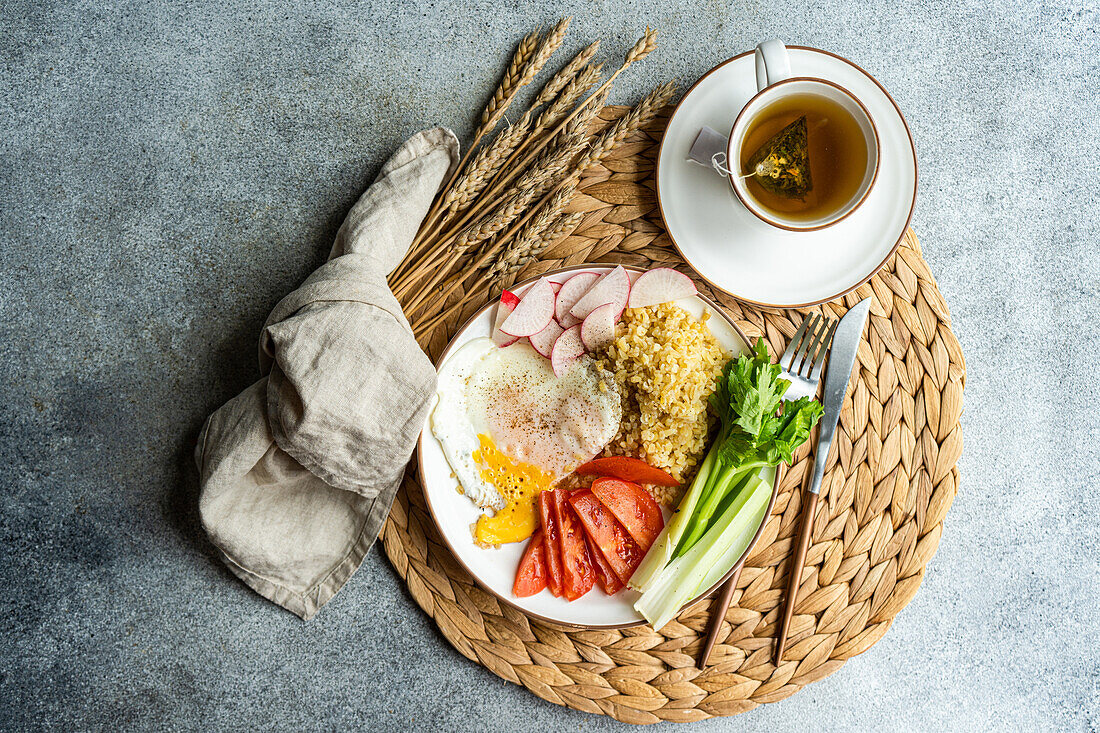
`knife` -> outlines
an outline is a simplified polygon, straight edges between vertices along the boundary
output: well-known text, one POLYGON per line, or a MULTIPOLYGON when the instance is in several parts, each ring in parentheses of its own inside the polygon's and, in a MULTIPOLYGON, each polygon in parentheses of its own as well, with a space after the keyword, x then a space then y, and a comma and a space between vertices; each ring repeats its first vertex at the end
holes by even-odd
POLYGON ((853 307, 843 316, 836 329, 829 355, 823 395, 824 412, 819 425, 819 434, 816 451, 813 479, 808 490, 814 494, 819 494, 828 455, 844 401, 853 366, 869 311, 871 299, 867 298, 853 307))
POLYGON ((788 579, 787 600, 781 620, 777 641, 775 662, 777 666, 781 664, 791 620, 796 602, 820 489, 834 433, 844 401, 848 384, 870 307, 869 297, 849 310, 837 325, 829 352, 823 398, 824 406, 823 415, 819 425, 819 436, 815 454, 813 479, 802 499, 801 522, 788 579))

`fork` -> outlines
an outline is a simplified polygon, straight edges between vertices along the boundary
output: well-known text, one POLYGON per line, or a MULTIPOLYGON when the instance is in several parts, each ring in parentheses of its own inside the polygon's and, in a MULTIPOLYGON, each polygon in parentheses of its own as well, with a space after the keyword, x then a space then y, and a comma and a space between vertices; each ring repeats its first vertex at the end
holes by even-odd
MULTIPOLYGON (((782 376, 792 383, 784 397, 794 399, 804 396, 811 397, 817 393, 826 353, 831 345, 834 333, 839 321, 815 315, 807 317, 791 341, 780 362, 783 371, 782 376), (810 343, 807 350, 802 343, 810 343)), ((822 471, 815 466, 814 485, 803 493, 804 503, 802 507, 801 522, 796 547, 789 573, 786 604, 780 626, 775 659, 777 665, 781 662, 796 601, 815 514, 822 471)), ((815 456, 815 460, 825 462, 828 449, 824 454, 815 456)))
MULTIPOLYGON (((782 370, 782 377, 790 382, 783 400, 793 400, 816 395, 826 355, 830 347, 838 321, 816 314, 809 314, 804 320, 790 341, 779 362, 782 370)), ((817 493, 805 492, 808 498, 802 509, 801 525, 796 553, 793 562, 787 594, 788 599, 781 625, 776 660, 780 660, 785 646, 787 633, 794 608, 817 501, 817 493)), ((712 612, 711 623, 699 662, 699 669, 705 669, 730 603, 741 569, 740 565, 721 590, 717 603, 712 612)), ((783 473, 776 471, 776 488, 783 473)))

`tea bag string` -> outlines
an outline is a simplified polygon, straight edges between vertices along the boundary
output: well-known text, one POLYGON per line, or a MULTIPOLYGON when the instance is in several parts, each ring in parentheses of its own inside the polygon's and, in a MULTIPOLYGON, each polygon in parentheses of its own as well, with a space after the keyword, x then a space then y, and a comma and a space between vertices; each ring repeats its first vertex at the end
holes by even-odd
POLYGON ((714 153, 711 157, 711 164, 718 172, 724 175, 732 176, 736 175, 734 171, 730 170, 726 165, 728 161, 726 153, 721 151, 714 153))
POLYGON ((724 175, 733 176, 741 180, 756 176, 763 173, 759 169, 747 174, 738 174, 727 167, 727 155, 723 152, 717 152, 712 155, 711 159, 711 163, 715 170, 724 175))

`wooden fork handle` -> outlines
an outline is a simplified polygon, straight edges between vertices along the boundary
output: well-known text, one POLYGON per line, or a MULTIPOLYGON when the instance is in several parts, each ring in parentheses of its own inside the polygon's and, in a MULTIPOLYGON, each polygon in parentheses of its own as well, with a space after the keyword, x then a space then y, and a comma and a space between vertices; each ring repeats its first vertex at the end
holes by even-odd
POLYGON ((711 622, 706 640, 698 661, 697 669, 705 670, 714 647, 723 621, 732 599, 743 565, 739 565, 731 577, 722 587, 711 612, 711 622))
POLYGON ((781 622, 776 650, 775 662, 777 666, 781 663, 786 644, 790 624, 796 604, 801 577, 809 544, 811 531, 813 526, 818 494, 804 491, 803 496, 804 505, 801 514, 801 521, 798 539, 789 574, 786 604, 781 622))

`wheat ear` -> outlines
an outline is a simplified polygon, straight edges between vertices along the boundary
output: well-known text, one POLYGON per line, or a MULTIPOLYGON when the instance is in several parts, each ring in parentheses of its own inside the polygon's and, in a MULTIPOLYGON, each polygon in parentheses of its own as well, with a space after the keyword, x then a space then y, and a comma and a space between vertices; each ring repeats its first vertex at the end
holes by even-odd
POLYGON ((600 41, 598 40, 590 44, 577 54, 545 84, 532 104, 532 109, 548 103, 577 76, 581 69, 592 59, 599 47, 600 41))
POLYGON ((515 85, 504 98, 498 102, 496 94, 483 114, 479 132, 483 134, 493 128, 501 119, 519 90, 529 84, 537 75, 562 43, 572 17, 561 20, 547 33, 527 62, 515 85))
MULTIPOLYGON (((642 60, 655 49, 657 31, 648 28, 625 56, 623 64, 584 101, 554 127, 552 131, 530 146, 522 145, 506 160, 502 167, 503 175, 498 176, 480 201, 490 200, 515 178, 519 171, 523 171, 551 140, 576 116, 589 106, 597 96, 609 90, 613 81, 632 64, 642 60)), ((454 226, 459 227, 465 224, 476 214, 479 207, 475 204, 454 226)))
MULTIPOLYGON (((473 141, 445 183, 440 187, 440 192, 450 192, 457 178, 465 169, 471 153, 491 127, 488 123, 492 120, 499 120, 519 89, 527 67, 539 48, 540 32, 534 31, 523 38, 517 47, 501 81, 482 113, 479 126, 475 132, 473 141)), ((425 227, 435 222, 444 196, 437 196, 426 215, 405 259, 392 275, 394 284, 411 271, 423 253, 425 227)))
POLYGON ((575 194, 575 186, 567 186, 539 208, 531 219, 517 234, 514 240, 499 253, 487 276, 492 279, 518 271, 529 262, 535 259, 551 244, 567 233, 572 231, 584 216, 583 211, 563 216, 562 211, 575 194))
POLYGON ((482 113, 479 126, 475 132, 475 140, 479 139, 493 127, 507 109, 519 88, 526 69, 539 46, 540 34, 536 31, 526 36, 520 43, 500 83, 482 113))
MULTIPOLYGON (((572 120, 558 136, 558 145, 547 150, 524 174, 512 189, 513 195, 518 191, 531 191, 529 201, 533 201, 557 186, 563 181, 577 156, 583 152, 588 142, 588 130, 592 120, 596 117, 606 96, 606 92, 598 98, 597 103, 572 120)), ((428 290, 446 277, 449 273, 440 266, 444 259, 454 254, 459 242, 463 242, 462 251, 478 241, 490 240, 476 253, 479 259, 496 241, 487 236, 478 236, 478 223, 456 233, 437 239, 431 252, 418 264, 417 271, 427 276, 427 282, 422 285, 422 290, 428 290)), ((394 284, 394 293, 405 295, 412 285, 412 280, 403 277, 394 284)))
MULTIPOLYGON (((665 83, 656 88, 634 108, 609 129, 600 135, 581 159, 570 175, 558 186, 558 190, 576 185, 584 171, 598 163, 631 134, 650 122, 668 102, 675 88, 673 83, 665 83)), ((437 302, 443 303, 474 273, 486 266, 492 251, 486 253, 471 266, 464 269, 464 274, 455 275, 437 302)), ((497 242, 507 242, 532 216, 531 212, 522 217, 509 229, 497 237, 497 242)), ((444 309, 426 325, 431 325, 446 317, 452 310, 444 309)), ((550 191, 532 210, 536 211, 559 191, 550 191)), ((424 326, 425 314, 414 324, 418 328, 424 326)))
MULTIPOLYGON (((472 143, 442 190, 449 192, 459 172, 465 170, 471 153, 477 146, 483 136, 492 130, 503 117, 519 90, 528 85, 538 74, 562 43, 573 16, 571 16, 561 20, 540 40, 535 35, 535 45, 532 51, 531 35, 526 36, 513 58, 503 79, 483 113, 472 143)), ((433 234, 440 223, 439 212, 446 195, 436 198, 413 242, 414 259, 419 258, 425 240, 433 234)))
POLYGON ((576 164, 576 173, 581 173, 599 163, 620 143, 628 136, 652 120, 662 108, 666 106, 675 92, 676 86, 674 82, 668 82, 658 86, 636 106, 623 116, 597 138, 576 164))
POLYGON ((577 81, 578 72, 588 63, 599 47, 598 40, 581 51, 546 83, 522 119, 499 134, 492 144, 482 148, 472 162, 444 197, 442 205, 446 212, 440 218, 445 221, 448 216, 463 208, 480 193, 531 129, 533 114, 536 109, 554 99, 554 104, 539 117, 533 128, 536 134, 546 126, 545 122, 549 112, 552 118, 559 119, 566 109, 599 78, 599 66, 582 72, 581 82, 577 81))
POLYGON ((517 189, 489 216, 480 222, 469 227, 462 233, 453 245, 455 253, 465 252, 473 245, 490 238, 506 227, 522 213, 535 197, 537 193, 537 188, 517 189))

